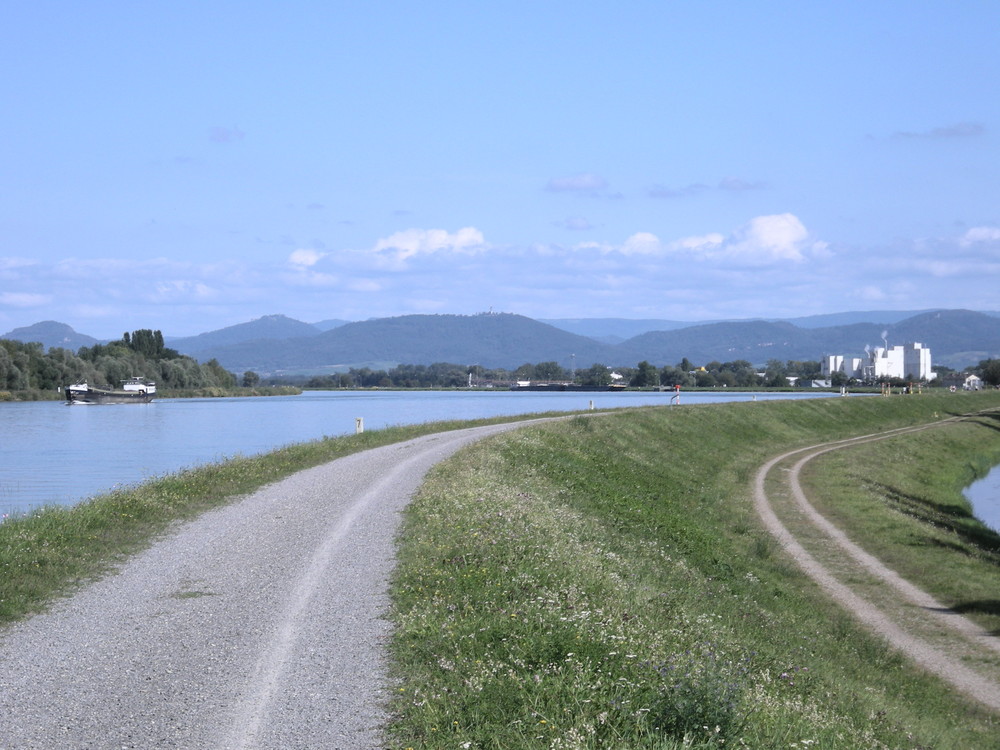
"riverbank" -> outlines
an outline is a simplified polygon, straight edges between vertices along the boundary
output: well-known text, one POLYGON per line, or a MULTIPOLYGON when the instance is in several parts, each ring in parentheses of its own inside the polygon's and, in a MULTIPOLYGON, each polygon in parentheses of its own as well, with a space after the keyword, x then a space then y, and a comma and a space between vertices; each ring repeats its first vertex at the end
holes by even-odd
POLYGON ((193 517, 209 509, 225 505, 247 493, 292 474, 350 454, 428 434, 480 424, 498 424, 528 418, 523 416, 467 421, 450 421, 395 427, 295 444, 266 454, 236 458, 183 471, 138 484, 70 506, 52 505, 0 522, 0 625, 43 610, 56 597, 71 594, 79 585, 99 577, 132 554, 148 546, 173 523, 193 517))
MULTIPOLYGON (((189 389, 158 389, 156 399, 173 398, 210 398, 295 395, 301 394, 303 389, 296 386, 258 386, 249 388, 237 387, 230 388, 216 387, 189 389)), ((14 391, 0 391, 0 402, 57 401, 65 400, 65 395, 60 391, 30 389, 14 391)))
MULTIPOLYGON (((933 423, 949 415, 1000 407, 1000 394, 926 394, 922 396, 707 406, 616 414, 521 430, 480 444, 438 468, 408 511, 395 583, 397 688, 395 736, 399 747, 653 748, 741 746, 758 747, 998 747, 999 719, 908 663, 824 596, 780 551, 753 512, 751 483, 757 466, 787 449, 914 424, 933 423)), ((961 450, 921 453, 920 463, 895 459, 899 492, 920 492, 923 477, 951 472, 950 493, 961 493, 961 479, 998 459, 995 415, 926 432, 926 447, 945 440, 961 450)), ((961 549, 943 547, 959 566, 977 549, 979 566, 962 578, 979 577, 980 593, 954 590, 955 601, 981 595, 989 603, 1000 585, 1000 570, 990 557, 988 537, 961 549)), ((941 546, 930 541, 913 552, 917 557, 941 546)), ((914 545, 902 534, 893 545, 914 545)), ((967 529, 977 526, 964 510, 967 529)), ((867 518, 863 505, 854 517, 867 518)))

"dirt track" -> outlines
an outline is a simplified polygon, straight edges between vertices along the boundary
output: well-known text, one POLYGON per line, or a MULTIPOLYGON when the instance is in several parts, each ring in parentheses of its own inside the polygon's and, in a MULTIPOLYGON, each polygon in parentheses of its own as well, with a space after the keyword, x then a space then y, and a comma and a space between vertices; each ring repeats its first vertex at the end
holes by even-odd
POLYGON ((798 566, 850 613, 910 659, 985 706, 1000 712, 1000 639, 943 605, 881 563, 878 559, 850 541, 846 534, 823 517, 809 502, 798 480, 802 468, 808 461, 831 451, 935 427, 928 425, 884 432, 800 449, 777 456, 759 468, 755 483, 755 506, 767 529, 772 533, 798 566))

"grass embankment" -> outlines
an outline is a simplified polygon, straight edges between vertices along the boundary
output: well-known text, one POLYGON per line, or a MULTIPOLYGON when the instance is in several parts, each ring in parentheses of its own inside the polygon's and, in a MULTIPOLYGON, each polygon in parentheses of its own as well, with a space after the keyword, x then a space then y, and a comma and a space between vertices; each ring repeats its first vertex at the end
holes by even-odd
POLYGON ((145 547, 172 522, 188 518, 303 469, 315 466, 348 454, 434 432, 496 422, 510 422, 518 418, 501 418, 472 422, 455 421, 397 427, 297 444, 264 455, 234 458, 172 474, 94 498, 73 506, 49 506, 0 523, 0 625, 41 610, 52 598, 73 591, 78 584, 102 574, 126 556, 145 547))
MULTIPOLYGON (((956 696, 942 683, 910 666, 828 601, 779 551, 753 514, 751 482, 763 460, 789 449, 1000 406, 1000 393, 731 404, 631 411, 534 427, 482 442, 436 469, 408 511, 394 590, 397 630, 392 649, 399 679, 393 733, 401 748, 673 748, 677 747, 972 748, 1000 747, 999 719, 956 696)), ((962 465, 940 498, 916 494, 927 480, 901 460, 896 474, 876 473, 884 488, 948 509, 961 485, 996 459, 996 420, 985 418, 912 438, 931 447, 937 439, 955 441, 956 451, 920 455, 931 475, 936 467, 962 465)), ((979 530, 963 536, 964 550, 902 538, 918 561, 937 548, 980 562, 965 578, 983 576, 983 590, 954 589, 956 600, 994 601, 999 572, 979 530)), ((962 528, 977 529, 967 517, 962 528)))
POLYGON ((982 414, 944 427, 844 449, 823 456, 807 465, 802 482, 815 507, 850 535, 855 542, 878 556, 883 562, 951 608, 962 613, 993 634, 1000 637, 1000 534, 972 517, 972 507, 961 491, 1000 462, 1000 411, 982 414))

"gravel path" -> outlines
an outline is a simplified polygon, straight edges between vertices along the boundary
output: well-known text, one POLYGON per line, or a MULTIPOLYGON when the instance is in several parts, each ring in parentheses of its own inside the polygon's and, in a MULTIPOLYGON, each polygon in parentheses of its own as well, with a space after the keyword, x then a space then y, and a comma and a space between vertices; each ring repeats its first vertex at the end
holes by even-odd
POLYGON ((977 625, 941 604, 852 542, 845 533, 820 514, 809 501, 799 482, 800 470, 809 461, 830 451, 930 428, 935 424, 890 431, 801 449, 775 457, 759 469, 755 484, 755 506, 765 525, 799 567, 840 604, 862 622, 915 662, 940 677, 961 692, 1000 713, 1000 675, 970 668, 969 663, 987 663, 981 656, 984 652, 1000 652, 1000 641, 977 625), (784 491, 793 498, 798 512, 826 536, 844 558, 860 570, 880 581, 879 603, 874 603, 844 580, 859 581, 857 574, 836 575, 801 543, 778 516, 768 490, 773 494, 784 491), (923 635, 935 630, 944 631, 951 642, 944 648, 923 635), (784 473, 773 486, 768 481, 778 475, 776 469, 784 473))
POLYGON ((200 748, 219 750, 271 748, 381 748, 387 678, 383 644, 389 636, 387 582, 391 572, 399 515, 430 467, 471 442, 521 425, 507 424, 437 434, 349 456, 297 474, 183 526, 122 566, 119 572, 88 586, 49 611, 0 632, 0 749, 9 750, 200 748))

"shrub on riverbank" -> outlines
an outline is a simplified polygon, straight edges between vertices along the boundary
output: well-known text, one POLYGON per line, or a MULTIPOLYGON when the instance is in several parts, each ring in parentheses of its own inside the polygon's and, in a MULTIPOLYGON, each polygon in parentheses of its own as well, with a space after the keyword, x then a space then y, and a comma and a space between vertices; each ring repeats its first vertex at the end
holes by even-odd
MULTIPOLYGON (((999 405, 1000 398, 945 395, 714 406, 636 411, 525 429, 483 442, 437 468, 408 512, 395 591, 397 632, 394 647, 398 677, 395 734, 402 748, 780 747, 995 747, 998 727, 994 718, 961 699, 856 626, 793 567, 761 528, 752 509, 750 485, 757 465, 788 448, 936 419, 938 415, 999 405)), ((984 428, 970 443, 993 435, 984 428)))

